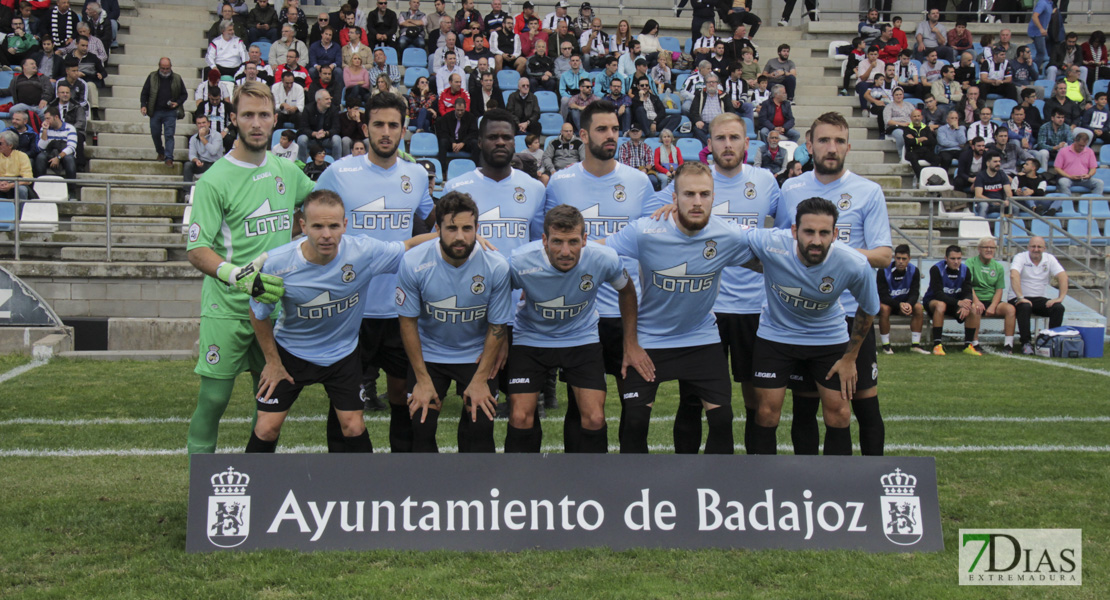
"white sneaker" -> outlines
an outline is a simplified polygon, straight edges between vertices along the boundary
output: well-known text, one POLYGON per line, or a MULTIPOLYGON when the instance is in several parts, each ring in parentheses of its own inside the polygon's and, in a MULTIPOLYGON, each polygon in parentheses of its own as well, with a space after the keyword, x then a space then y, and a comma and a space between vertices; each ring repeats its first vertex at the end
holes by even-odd
POLYGON ((787 21, 785 20, 781 20, 776 24, 781 27, 785 27, 789 25, 787 21))

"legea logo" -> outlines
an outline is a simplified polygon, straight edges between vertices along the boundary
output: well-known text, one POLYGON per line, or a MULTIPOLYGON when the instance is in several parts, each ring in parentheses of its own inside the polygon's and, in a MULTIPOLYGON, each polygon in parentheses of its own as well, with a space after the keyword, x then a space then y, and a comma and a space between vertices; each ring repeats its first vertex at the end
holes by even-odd
POLYGON ((959 585, 1082 585, 1082 538, 1080 529, 960 529, 959 585))

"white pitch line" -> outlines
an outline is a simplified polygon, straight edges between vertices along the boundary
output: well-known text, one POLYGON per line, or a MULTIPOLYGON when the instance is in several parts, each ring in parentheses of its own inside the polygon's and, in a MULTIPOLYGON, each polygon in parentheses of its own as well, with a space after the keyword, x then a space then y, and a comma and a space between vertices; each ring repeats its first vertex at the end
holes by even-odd
POLYGON ((0 383, 2 383, 40 366, 47 364, 48 361, 44 360, 32 360, 31 362, 14 368, 0 375, 0 383))
MULTIPOLYGON (((998 415, 992 416, 945 416, 923 415, 884 415, 884 422, 915 422, 1024 423, 1028 424, 1043 423, 1110 423, 1110 416, 1075 417, 1070 416, 1016 417, 998 415)), ((0 420, 0 426, 32 425, 51 426, 133 425, 186 424, 190 421, 188 417, 167 417, 163 418, 107 418, 73 419, 19 418, 0 420)), ((316 423, 325 421, 325 416, 299 416, 286 418, 290 422, 305 422, 316 423)), ((243 424, 251 422, 247 417, 231 417, 221 420, 224 424, 243 424)), ((366 423, 389 423, 390 417, 385 416, 370 416, 365 418, 366 423)), ((652 422, 660 423, 673 422, 675 416, 660 416, 651 418, 652 422)), ((555 424, 561 423, 564 419, 557 417, 547 417, 540 422, 555 424)), ((458 423, 459 417, 440 417, 439 422, 458 423)), ((607 417, 607 422, 619 423, 619 417, 607 417)), ((781 420, 786 423, 792 420, 791 415, 783 415, 781 420)), ((734 421, 742 422, 746 420, 744 416, 737 416, 734 421)))
POLYGON ((1018 355, 1010 355, 1004 354, 988 349, 988 353, 1004 358, 1029 362, 1073 370, 1088 373, 1110 377, 1110 371, 1082 367, 1066 363, 1018 355))

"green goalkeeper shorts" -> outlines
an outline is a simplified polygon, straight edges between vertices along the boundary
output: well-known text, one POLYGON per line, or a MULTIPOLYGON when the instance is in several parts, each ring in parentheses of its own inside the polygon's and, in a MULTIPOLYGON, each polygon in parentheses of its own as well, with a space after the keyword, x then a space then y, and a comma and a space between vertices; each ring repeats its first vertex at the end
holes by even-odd
POLYGON ((233 379, 246 370, 260 372, 265 364, 265 359, 249 320, 222 319, 207 317, 202 317, 200 321, 199 338, 199 356, 195 372, 201 376, 217 379, 233 379))

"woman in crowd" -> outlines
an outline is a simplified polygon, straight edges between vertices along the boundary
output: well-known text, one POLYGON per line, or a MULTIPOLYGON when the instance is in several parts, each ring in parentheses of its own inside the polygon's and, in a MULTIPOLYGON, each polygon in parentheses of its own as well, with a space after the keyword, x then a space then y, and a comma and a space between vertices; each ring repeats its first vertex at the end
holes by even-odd
POLYGON ((680 150, 674 143, 675 139, 671 129, 663 129, 659 135, 661 144, 654 152, 654 167, 657 173, 662 177, 666 177, 670 179, 674 170, 683 164, 683 158, 680 150))
POLYGON ((407 96, 408 106, 408 116, 410 120, 410 125, 416 126, 416 132, 422 132, 433 131, 433 127, 437 114, 435 109, 437 105, 437 95, 431 91, 428 77, 420 76, 407 96))
POLYGON ((649 66, 654 67, 657 61, 659 54, 662 50, 658 37, 659 27, 658 23, 654 19, 649 19, 645 24, 641 33, 637 37, 641 47, 641 54, 648 62, 649 66))
POLYGON ((358 54, 351 57, 350 65, 343 69, 343 83, 345 90, 345 97, 348 103, 355 102, 365 105, 371 96, 369 71, 363 67, 362 58, 358 54))

